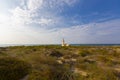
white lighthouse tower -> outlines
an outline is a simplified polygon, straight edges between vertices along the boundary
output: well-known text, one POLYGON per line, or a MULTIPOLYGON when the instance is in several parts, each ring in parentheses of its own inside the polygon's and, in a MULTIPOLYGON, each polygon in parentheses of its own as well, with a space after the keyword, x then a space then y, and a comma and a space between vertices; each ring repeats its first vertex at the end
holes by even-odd
POLYGON ((65 42, 63 37, 62 44, 62 46, 65 46, 65 42))
POLYGON ((65 43, 65 41, 63 37, 62 44, 61 46, 69 46, 69 44, 65 43))

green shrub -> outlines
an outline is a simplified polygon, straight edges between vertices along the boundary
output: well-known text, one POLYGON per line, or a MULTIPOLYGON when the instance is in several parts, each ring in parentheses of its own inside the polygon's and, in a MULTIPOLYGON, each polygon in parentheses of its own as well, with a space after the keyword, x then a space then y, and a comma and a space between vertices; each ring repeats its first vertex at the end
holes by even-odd
POLYGON ((54 66, 52 70, 51 69, 50 80, 76 80, 76 77, 74 73, 73 74, 69 67, 65 66, 58 66, 55 68, 54 66))
POLYGON ((89 51, 85 50, 81 50, 80 49, 79 54, 83 57, 87 56, 91 54, 89 51))
POLYGON ((27 63, 23 61, 19 60, 15 58, 7 57, 2 57, 4 58, 0 58, 0 80, 18 80, 22 78, 28 74, 30 69, 30 65, 27 63))
POLYGON ((64 55, 60 52, 55 50, 52 50, 49 55, 55 57, 62 57, 64 55))
POLYGON ((115 74, 113 70, 109 70, 105 69, 107 70, 98 68, 97 70, 94 70, 93 74, 88 77, 92 80, 119 80, 117 76, 115 74))
POLYGON ((29 76, 28 80, 49 80, 49 76, 47 72, 49 71, 43 71, 45 72, 41 71, 43 72, 39 71, 32 71, 32 72, 29 76))
POLYGON ((32 71, 32 72, 29 77, 28 80, 77 80, 74 78, 76 78, 74 74, 74 72, 73 74, 71 70, 70 72, 70 69, 64 65, 59 65, 53 66, 55 65, 49 65, 49 67, 47 69, 43 70, 38 70, 32 71))

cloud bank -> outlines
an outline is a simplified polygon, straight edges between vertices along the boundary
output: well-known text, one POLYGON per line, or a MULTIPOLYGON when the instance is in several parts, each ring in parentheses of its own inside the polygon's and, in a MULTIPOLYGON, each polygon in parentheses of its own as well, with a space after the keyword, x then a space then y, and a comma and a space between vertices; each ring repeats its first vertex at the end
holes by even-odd
POLYGON ((0 15, 0 44, 57 44, 61 43, 62 38, 65 38, 66 41, 68 41, 68 43, 103 43, 120 43, 120 37, 119 39, 120 30, 119 32, 120 28, 119 26, 120 24, 120 19, 114 19, 101 22, 92 22, 84 24, 77 24, 71 25, 68 23, 75 23, 73 22, 82 23, 78 20, 72 19, 68 20, 65 16, 61 15, 65 10, 66 7, 71 8, 69 7, 73 7, 80 1, 78 0, 35 0, 20 0, 19 5, 17 5, 13 8, 8 9, 9 13, 10 14, 6 14, 2 13, 0 15))

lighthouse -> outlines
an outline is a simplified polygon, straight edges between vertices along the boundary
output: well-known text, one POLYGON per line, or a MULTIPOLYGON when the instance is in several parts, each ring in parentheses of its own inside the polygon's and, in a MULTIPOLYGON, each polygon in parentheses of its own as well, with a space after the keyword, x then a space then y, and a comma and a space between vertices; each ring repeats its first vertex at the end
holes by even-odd
POLYGON ((69 46, 69 44, 65 43, 65 42, 64 38, 63 38, 61 46, 69 46))

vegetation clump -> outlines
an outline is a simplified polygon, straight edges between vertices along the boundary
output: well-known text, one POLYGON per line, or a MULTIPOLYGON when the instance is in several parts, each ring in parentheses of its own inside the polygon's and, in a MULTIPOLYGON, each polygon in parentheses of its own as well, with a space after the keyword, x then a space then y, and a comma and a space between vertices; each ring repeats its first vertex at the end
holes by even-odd
POLYGON ((85 57, 91 55, 91 53, 89 51, 85 50, 80 50, 79 53, 82 57, 85 57))
POLYGON ((0 58, 0 80, 18 80, 22 78, 28 74, 30 70, 30 65, 27 63, 21 60, 15 58, 7 57, 3 57, 5 58, 0 58))
POLYGON ((52 50, 49 55, 55 57, 62 57, 64 55, 60 52, 55 50, 52 50))

